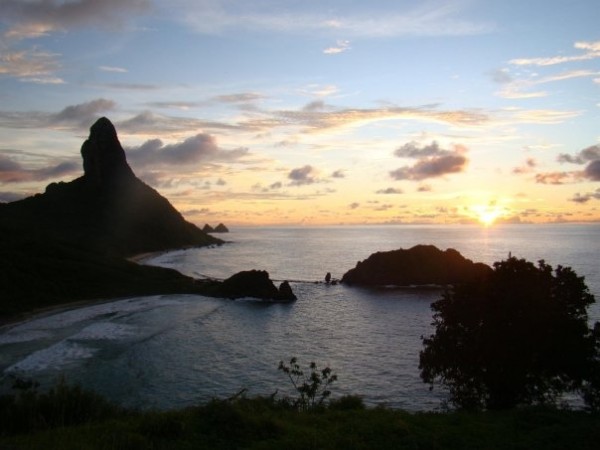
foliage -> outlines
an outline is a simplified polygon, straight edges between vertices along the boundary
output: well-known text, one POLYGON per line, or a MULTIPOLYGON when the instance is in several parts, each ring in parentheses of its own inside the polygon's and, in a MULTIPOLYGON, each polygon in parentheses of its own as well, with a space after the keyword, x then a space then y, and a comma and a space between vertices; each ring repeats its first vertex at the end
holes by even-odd
POLYGON ((69 385, 62 379, 47 392, 38 392, 39 383, 21 379, 14 379, 13 389, 17 392, 13 395, 4 395, 0 397, 0 435, 19 433, 25 433, 65 426, 83 424, 117 416, 125 411, 109 402, 103 397, 93 392, 84 390, 79 386, 69 385))
POLYGON ((319 370, 315 362, 311 362, 309 366, 310 372, 307 376, 298 363, 296 357, 292 357, 287 365, 282 361, 280 361, 278 369, 287 375, 296 391, 300 395, 292 403, 294 407, 304 411, 322 406, 327 399, 332 394, 328 387, 337 380, 337 375, 333 373, 331 368, 327 367, 323 369, 319 370))
POLYGON ((469 409, 481 408, 502 409, 525 404, 555 404, 562 393, 584 391, 584 398, 592 407, 598 400, 598 378, 600 332, 591 330, 588 325, 587 307, 595 301, 584 282, 571 268, 559 266, 554 270, 542 260, 536 265, 523 259, 511 258, 495 263, 493 273, 482 282, 457 286, 444 294, 442 299, 433 303, 435 334, 423 339, 424 347, 420 355, 421 378, 433 387, 436 381, 448 387, 450 392, 450 402, 459 407, 469 409))

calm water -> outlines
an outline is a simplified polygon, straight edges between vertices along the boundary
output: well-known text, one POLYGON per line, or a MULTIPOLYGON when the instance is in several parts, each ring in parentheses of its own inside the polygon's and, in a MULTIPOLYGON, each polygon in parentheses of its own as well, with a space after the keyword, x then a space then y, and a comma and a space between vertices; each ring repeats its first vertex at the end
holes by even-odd
MULTIPOLYGON (((27 375, 48 384, 63 374, 69 381, 78 382, 128 406, 165 408, 186 406, 214 397, 229 396, 246 387, 251 394, 289 393, 287 378, 277 371, 278 361, 296 356, 306 364, 312 360, 331 367, 340 377, 333 395, 352 393, 363 395, 367 403, 419 410, 436 408, 444 394, 437 389, 432 392, 418 378, 418 357, 422 336, 432 333, 430 303, 440 297, 438 292, 429 290, 372 290, 299 282, 290 283, 299 300, 292 304, 268 304, 250 299, 233 301, 193 296, 161 296, 127 299, 53 314, 0 330, 0 371, 5 379, 10 375, 27 375)), ((531 260, 571 266, 585 278, 592 292, 600 299, 599 225, 562 225, 528 226, 522 225, 489 228, 422 226, 376 227, 240 229, 223 236, 232 243, 219 247, 170 252, 148 260, 144 263, 175 268, 194 277, 210 276, 224 278, 243 269, 265 269, 277 280, 322 280, 329 270, 335 279, 374 252, 410 247, 422 243, 457 249, 468 258, 490 264, 511 254, 531 260)), ((589 314, 595 320, 600 320, 600 305, 594 305, 589 314)))

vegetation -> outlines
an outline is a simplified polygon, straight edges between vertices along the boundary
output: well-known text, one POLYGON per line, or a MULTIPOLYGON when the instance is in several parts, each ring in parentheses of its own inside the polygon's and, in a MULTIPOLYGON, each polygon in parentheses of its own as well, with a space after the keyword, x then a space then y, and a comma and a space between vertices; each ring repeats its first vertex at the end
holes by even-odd
POLYGON ((314 361, 309 364, 310 374, 306 375, 298 363, 296 357, 292 357, 288 366, 282 361, 280 361, 278 369, 287 375, 295 390, 300 395, 295 399, 291 399, 287 401, 295 408, 305 411, 317 408, 323 406, 331 394, 329 386, 337 380, 337 375, 332 373, 332 368, 326 367, 320 371, 314 361))
POLYGON ((600 327, 590 328, 588 324, 587 307, 595 301, 583 280, 570 268, 558 266, 555 270, 541 260, 537 266, 525 260, 512 257, 504 261, 495 263, 493 273, 480 283, 462 285, 445 293, 442 299, 433 304, 435 334, 424 339, 424 348, 420 356, 421 378, 433 386, 437 382, 449 387, 451 404, 466 409, 506 409, 521 405, 542 404, 554 405, 563 393, 579 392, 590 407, 598 407, 600 351, 600 327))
POLYGON ((442 413, 412 413, 384 408, 365 408, 358 397, 344 397, 332 400, 318 408, 305 411, 275 398, 248 398, 241 396, 228 400, 214 400, 203 405, 175 411, 128 411, 110 404, 96 395, 64 384, 44 395, 33 389, 22 389, 14 396, 0 398, 0 448, 15 450, 29 449, 62 450, 98 449, 102 450, 169 449, 299 449, 461 449, 595 449, 600 438, 600 415, 583 412, 541 408, 516 409, 510 411, 470 413, 460 412, 442 413))

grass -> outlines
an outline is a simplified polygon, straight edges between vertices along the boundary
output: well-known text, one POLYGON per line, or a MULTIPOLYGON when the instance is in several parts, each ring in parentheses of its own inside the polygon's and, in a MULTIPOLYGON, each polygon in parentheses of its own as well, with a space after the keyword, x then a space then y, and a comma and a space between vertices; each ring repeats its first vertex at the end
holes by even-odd
POLYGON ((113 405, 95 394, 61 383, 47 394, 28 389, 0 400, 0 448, 9 450, 32 449, 100 449, 104 450, 131 449, 299 449, 431 449, 571 449, 596 449, 600 438, 600 415, 586 412, 543 408, 529 408, 498 412, 477 412, 413 413, 385 408, 365 408, 358 397, 345 397, 332 401, 325 407, 302 411, 292 407, 290 402, 271 398, 237 398, 233 400, 214 400, 200 406, 170 411, 129 411, 113 405))

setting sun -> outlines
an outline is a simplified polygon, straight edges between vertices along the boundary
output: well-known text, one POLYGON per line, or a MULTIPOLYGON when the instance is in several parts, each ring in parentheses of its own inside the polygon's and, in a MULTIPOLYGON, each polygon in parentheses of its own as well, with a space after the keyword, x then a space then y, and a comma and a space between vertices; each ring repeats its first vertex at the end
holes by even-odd
POLYGON ((502 214, 502 210, 497 206, 485 206, 477 205, 472 208, 478 221, 482 224, 487 227, 492 225, 502 214))

